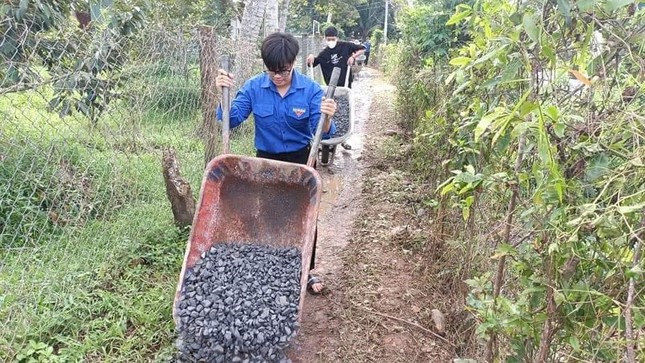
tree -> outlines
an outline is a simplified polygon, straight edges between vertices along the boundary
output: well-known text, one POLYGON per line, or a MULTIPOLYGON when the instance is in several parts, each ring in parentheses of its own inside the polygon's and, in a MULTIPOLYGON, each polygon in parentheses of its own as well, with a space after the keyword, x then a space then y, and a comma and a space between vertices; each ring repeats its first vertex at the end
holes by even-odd
POLYGON ((286 29, 288 16, 289 14, 290 0, 281 0, 279 4, 279 23, 278 25, 281 32, 284 32, 286 29))
POLYGON ((267 3, 265 15, 265 34, 267 34, 279 30, 279 4, 278 0, 267 0, 267 3))
POLYGON ((89 27, 70 24, 72 14, 88 10, 86 2, 47 0, 36 2, 12 0, 3 6, 4 20, 0 25, 0 31, 5 35, 0 45, 0 94, 36 88, 45 84, 53 85, 54 95, 49 104, 51 111, 57 111, 62 118, 76 111, 86 116, 94 123, 105 108, 116 96, 115 90, 120 82, 119 73, 126 57, 124 51, 129 39, 144 24, 144 15, 140 8, 125 5, 119 1, 105 11, 103 19, 99 22, 92 22, 89 27), (47 71, 45 75, 37 69, 44 66, 47 71))
POLYGON ((335 0, 324 2, 318 2, 318 0, 290 0, 290 14, 287 20, 287 29, 294 33, 307 33, 311 32, 312 22, 317 21, 321 23, 327 22, 328 14, 332 16, 331 22, 345 30, 350 27, 355 25, 359 16, 357 8, 367 0, 351 0, 347 1, 335 0))
POLYGON ((11 0, 2 7, 3 20, 0 24, 0 31, 3 35, 3 40, 0 44, 0 86, 3 93, 27 89, 40 78, 34 70, 29 58, 34 52, 40 54, 47 50, 38 42, 37 35, 54 30, 59 30, 69 15, 73 5, 69 2, 62 2, 50 0, 42 2, 42 6, 38 7, 35 3, 11 0))
POLYGON ((246 0, 242 16, 240 33, 242 37, 241 40, 248 42, 256 42, 259 36, 262 25, 264 20, 264 16, 267 4, 267 0, 246 0))
POLYGON ((231 0, 159 0, 155 7, 150 9, 153 17, 155 18, 156 22, 176 26, 184 26, 187 24, 193 24, 213 27, 217 34, 227 32, 231 25, 231 21, 240 15, 242 11, 243 3, 231 0))
MULTIPOLYGON (((353 33, 354 33, 356 37, 369 37, 372 31, 379 29, 383 29, 385 13, 385 1, 381 0, 368 0, 364 3, 355 6, 359 16, 356 25, 346 30, 353 33)), ((388 27, 388 34, 393 34, 396 28, 395 15, 395 11, 389 12, 388 27)))

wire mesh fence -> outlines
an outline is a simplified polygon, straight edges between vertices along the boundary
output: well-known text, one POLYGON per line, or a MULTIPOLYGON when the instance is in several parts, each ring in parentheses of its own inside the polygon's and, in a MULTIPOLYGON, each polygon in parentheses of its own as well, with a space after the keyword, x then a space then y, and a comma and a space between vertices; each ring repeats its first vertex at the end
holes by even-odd
MULTIPOLYGON (((222 55, 231 53, 238 86, 263 68, 257 46, 217 38, 209 28, 176 30, 156 26, 130 34, 116 33, 107 27, 88 28, 74 24, 56 29, 30 29, 6 19, 0 22, 0 271, 0 361, 10 361, 62 357, 69 361, 98 360, 146 361, 171 349, 174 329, 170 309, 188 232, 174 226, 160 165, 164 150, 174 150, 183 175, 198 194, 207 153, 219 151, 214 105, 217 101, 213 77, 222 55)), ((253 155, 253 124, 252 119, 232 131, 231 153, 253 155)))

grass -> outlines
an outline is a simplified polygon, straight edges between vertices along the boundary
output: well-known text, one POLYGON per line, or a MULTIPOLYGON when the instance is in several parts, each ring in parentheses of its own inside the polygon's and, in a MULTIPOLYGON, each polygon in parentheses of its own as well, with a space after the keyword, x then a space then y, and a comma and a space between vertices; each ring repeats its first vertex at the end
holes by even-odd
MULTIPOLYGON (((188 107, 148 107, 141 103, 115 103, 95 127, 82 117, 61 118, 45 111, 50 94, 44 91, 5 95, 0 100, 0 117, 4 126, 0 133, 0 301, 0 361, 34 361, 57 362, 95 361, 122 362, 163 361, 172 355, 174 332, 171 309, 188 233, 175 228, 161 173, 161 151, 169 146, 176 150, 182 173, 190 183, 196 196, 200 188, 203 170, 203 145, 196 135, 201 116, 193 97, 187 97, 188 107)), ((233 134, 231 150, 243 154, 252 154, 252 123, 233 134)), ((174 92, 169 102, 181 102, 181 95, 174 92)))

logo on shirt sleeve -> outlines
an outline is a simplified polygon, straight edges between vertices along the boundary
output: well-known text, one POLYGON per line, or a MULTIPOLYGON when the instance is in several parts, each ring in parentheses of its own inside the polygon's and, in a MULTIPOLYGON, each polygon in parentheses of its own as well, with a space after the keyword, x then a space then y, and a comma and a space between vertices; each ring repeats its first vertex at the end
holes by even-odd
POLYGON ((293 108, 293 111, 296 116, 299 117, 306 112, 306 109, 302 108, 293 108))

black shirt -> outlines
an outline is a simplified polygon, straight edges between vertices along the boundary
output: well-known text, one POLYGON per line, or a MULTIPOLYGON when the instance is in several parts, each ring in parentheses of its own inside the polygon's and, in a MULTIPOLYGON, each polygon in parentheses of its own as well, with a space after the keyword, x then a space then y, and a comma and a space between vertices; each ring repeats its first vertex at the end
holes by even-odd
POLYGON ((314 60, 314 67, 320 65, 325 82, 329 84, 332 72, 334 67, 340 67, 341 71, 338 83, 339 86, 351 87, 352 80, 350 68, 350 74, 349 85, 345 85, 346 74, 348 67, 347 61, 352 54, 366 48, 362 45, 343 41, 338 41, 336 46, 333 49, 328 47, 322 50, 314 60))

